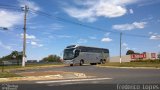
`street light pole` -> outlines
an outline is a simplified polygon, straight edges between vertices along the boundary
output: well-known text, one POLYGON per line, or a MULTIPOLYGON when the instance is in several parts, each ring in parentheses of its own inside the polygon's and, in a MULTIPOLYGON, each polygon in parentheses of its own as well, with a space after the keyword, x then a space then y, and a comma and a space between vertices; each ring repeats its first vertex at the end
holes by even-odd
POLYGON ((120 63, 122 63, 121 52, 122 51, 121 48, 122 36, 122 31, 120 34, 120 63))
POLYGON ((26 18, 28 10, 27 4, 26 6, 25 4, 24 11, 24 26, 23 30, 24 28, 23 41, 23 52, 22 63, 22 67, 25 67, 26 55, 26 18))

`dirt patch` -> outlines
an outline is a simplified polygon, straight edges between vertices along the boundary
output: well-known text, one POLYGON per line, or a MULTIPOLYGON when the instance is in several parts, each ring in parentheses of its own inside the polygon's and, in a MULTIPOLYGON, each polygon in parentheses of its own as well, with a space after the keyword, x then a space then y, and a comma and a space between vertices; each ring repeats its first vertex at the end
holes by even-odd
POLYGON ((41 76, 52 75, 63 74, 68 73, 70 72, 57 71, 45 71, 43 72, 30 72, 16 73, 17 74, 23 76, 41 76))

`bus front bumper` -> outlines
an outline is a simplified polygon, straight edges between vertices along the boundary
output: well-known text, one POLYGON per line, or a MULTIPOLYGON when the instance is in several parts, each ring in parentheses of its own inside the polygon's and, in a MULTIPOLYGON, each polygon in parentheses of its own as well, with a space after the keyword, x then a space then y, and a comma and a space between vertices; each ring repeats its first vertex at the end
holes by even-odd
POLYGON ((64 64, 73 64, 73 60, 64 60, 64 64))

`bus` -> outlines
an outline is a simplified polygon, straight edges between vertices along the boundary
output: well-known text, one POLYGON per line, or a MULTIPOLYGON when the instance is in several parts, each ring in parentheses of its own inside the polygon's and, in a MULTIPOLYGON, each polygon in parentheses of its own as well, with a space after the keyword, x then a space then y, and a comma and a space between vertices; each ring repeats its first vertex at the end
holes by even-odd
POLYGON ((65 64, 70 64, 68 65, 73 66, 75 64, 79 64, 81 66, 84 64, 96 64, 98 63, 103 64, 109 61, 109 50, 104 48, 93 47, 85 46, 75 45, 71 45, 69 46, 68 46, 64 49, 63 58, 65 64))

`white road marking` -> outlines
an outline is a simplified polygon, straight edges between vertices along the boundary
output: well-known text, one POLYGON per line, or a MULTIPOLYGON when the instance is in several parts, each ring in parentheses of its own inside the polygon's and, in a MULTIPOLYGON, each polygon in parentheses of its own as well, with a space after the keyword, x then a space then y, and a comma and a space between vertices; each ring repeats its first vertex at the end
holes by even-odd
POLYGON ((56 84, 54 83, 53 85, 53 83, 46 86, 60 86, 67 85, 80 84, 84 84, 84 82, 64 82, 66 83, 62 83, 56 84))
POLYGON ((71 82, 84 81, 91 81, 100 80, 113 79, 111 78, 93 78, 89 79, 76 79, 72 80, 74 79, 68 80, 63 80, 49 81, 39 81, 35 82, 40 84, 43 83, 54 83, 67 82, 71 82))

